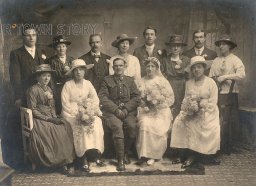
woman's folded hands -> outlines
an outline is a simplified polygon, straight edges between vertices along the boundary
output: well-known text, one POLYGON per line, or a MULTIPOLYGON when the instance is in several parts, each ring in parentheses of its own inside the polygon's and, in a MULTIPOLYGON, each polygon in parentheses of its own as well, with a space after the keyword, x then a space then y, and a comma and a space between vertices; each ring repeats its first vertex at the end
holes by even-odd
POLYGON ((53 124, 59 125, 64 124, 63 120, 61 118, 53 117, 52 118, 48 118, 47 121, 50 122, 55 123, 53 124))

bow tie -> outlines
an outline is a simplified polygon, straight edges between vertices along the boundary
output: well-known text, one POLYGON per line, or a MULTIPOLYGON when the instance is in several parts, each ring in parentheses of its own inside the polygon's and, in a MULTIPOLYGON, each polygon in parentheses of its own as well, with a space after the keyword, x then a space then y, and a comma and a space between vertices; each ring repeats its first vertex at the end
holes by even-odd
POLYGON ((100 58, 102 56, 100 55, 94 54, 94 56, 93 54, 94 58, 100 58))

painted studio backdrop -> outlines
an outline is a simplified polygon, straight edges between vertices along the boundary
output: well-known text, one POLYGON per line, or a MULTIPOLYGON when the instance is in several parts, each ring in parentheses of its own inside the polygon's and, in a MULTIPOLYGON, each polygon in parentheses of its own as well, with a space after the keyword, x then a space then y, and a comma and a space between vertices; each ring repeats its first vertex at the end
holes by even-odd
MULTIPOLYGON (((0 21, 1 25, 0 50, 0 67, 1 125, 5 124, 6 114, 13 103, 13 99, 11 87, 9 81, 9 56, 11 50, 18 48, 22 45, 22 39, 20 31, 20 25, 25 24, 34 24, 38 26, 38 46, 45 52, 47 57, 53 56, 53 50, 47 46, 52 42, 52 38, 58 34, 64 34, 72 42, 68 51, 70 55, 76 58, 84 54, 90 50, 88 42, 89 34, 101 32, 104 42, 103 52, 111 56, 116 53, 116 49, 111 46, 111 42, 121 33, 125 33, 131 36, 137 36, 138 38, 134 45, 131 46, 130 53, 132 53, 133 49, 143 44, 143 29, 147 26, 152 25, 158 29, 157 38, 157 44, 163 48, 165 47, 164 43, 170 33, 182 34, 188 46, 184 50, 193 47, 192 35, 193 31, 199 29, 204 29, 207 33, 207 37, 206 46, 216 51, 214 43, 221 33, 231 34, 235 38, 238 46, 233 52, 241 58, 245 66, 247 76, 241 83, 240 96, 239 98, 241 111, 246 111, 253 112, 256 107, 256 85, 254 82, 256 78, 256 37, 255 33, 256 29, 255 21, 256 9, 256 1, 252 0, 128 0, 124 1, 112 0, 46 0, 42 1, 38 0, 5 0, 0 2, 0 21)), ((248 122, 254 122, 253 116, 248 122)))

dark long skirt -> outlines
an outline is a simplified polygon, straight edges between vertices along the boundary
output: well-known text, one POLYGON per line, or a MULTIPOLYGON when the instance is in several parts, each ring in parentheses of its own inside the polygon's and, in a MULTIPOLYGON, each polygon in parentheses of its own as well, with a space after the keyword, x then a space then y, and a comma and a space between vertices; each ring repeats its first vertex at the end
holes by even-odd
POLYGON ((238 100, 238 95, 237 93, 234 93, 230 94, 220 94, 219 96, 218 103, 220 114, 221 135, 221 151, 225 153, 230 153, 235 142, 239 140, 241 132, 239 124, 238 100))
POLYGON ((48 122, 34 118, 33 123, 34 121, 34 126, 31 133, 29 144, 29 152, 31 161, 38 166, 44 166, 48 167, 57 166, 61 166, 72 162, 75 157, 73 141, 72 132, 71 128, 67 122, 62 125, 58 125, 48 122))

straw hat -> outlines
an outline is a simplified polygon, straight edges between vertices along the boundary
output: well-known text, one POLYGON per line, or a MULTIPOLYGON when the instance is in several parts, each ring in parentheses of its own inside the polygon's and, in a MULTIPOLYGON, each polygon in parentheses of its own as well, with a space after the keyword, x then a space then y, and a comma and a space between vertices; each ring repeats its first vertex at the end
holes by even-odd
POLYGON ((126 34, 122 34, 118 36, 117 36, 116 40, 112 42, 112 46, 118 48, 119 43, 125 40, 128 40, 130 44, 130 45, 134 43, 134 41, 138 38, 136 37, 130 37, 126 34))
POLYGON ((52 70, 49 64, 42 64, 40 65, 39 65, 35 67, 35 72, 34 70, 33 74, 38 74, 44 72, 48 72, 52 73, 56 71, 52 70))
POLYGON ((198 64, 203 64, 205 66, 205 70, 210 68, 211 64, 212 64, 212 60, 208 60, 207 62, 203 56, 195 56, 191 58, 190 65, 186 67, 185 71, 190 72, 191 72, 191 68, 195 65, 198 64))
POLYGON ((67 74, 65 75, 70 75, 74 69, 78 68, 79 67, 83 67, 87 69, 91 69, 94 65, 95 64, 91 64, 87 65, 84 60, 80 59, 76 59, 71 62, 71 67, 69 71, 65 73, 67 74))
POLYGON ((223 42, 227 43, 231 45, 232 49, 238 46, 237 45, 236 43, 230 35, 224 34, 225 35, 221 35, 219 39, 219 41, 218 39, 215 43, 215 45, 219 47, 220 43, 223 42))

